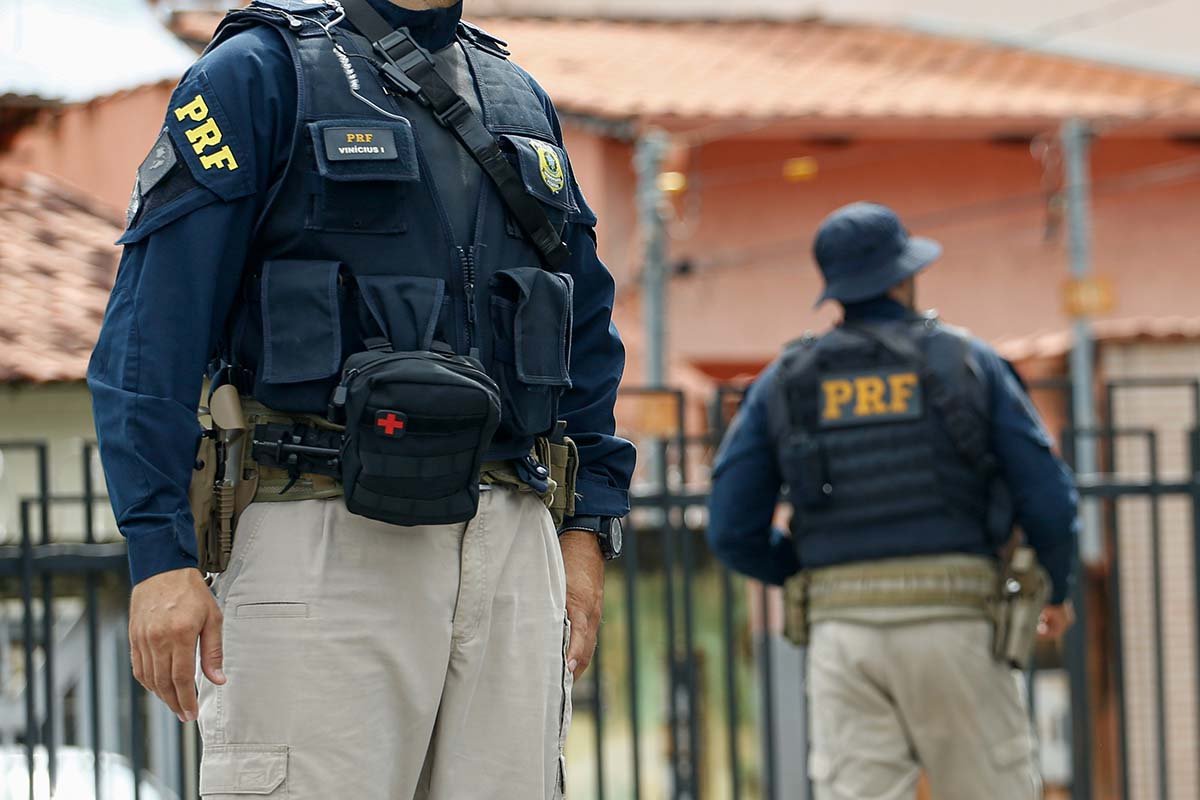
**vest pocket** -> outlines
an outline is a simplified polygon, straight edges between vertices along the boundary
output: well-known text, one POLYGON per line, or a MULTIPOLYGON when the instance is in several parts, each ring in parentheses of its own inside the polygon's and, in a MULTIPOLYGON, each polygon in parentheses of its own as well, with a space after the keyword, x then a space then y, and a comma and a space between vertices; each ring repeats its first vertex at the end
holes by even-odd
POLYGON ((426 277, 398 275, 355 276, 359 294, 374 323, 385 333, 397 352, 421 350, 429 350, 441 327, 439 323, 445 307, 445 282, 441 279, 426 277))
POLYGON ((502 424, 517 436, 533 436, 549 431, 557 418, 558 401, 564 389, 570 386, 569 367, 572 324, 573 283, 569 275, 551 272, 535 267, 524 267, 497 272, 492 279, 491 321, 494 342, 493 359, 496 380, 501 390, 503 409, 502 424))
POLYGON ((263 355, 259 376, 262 382, 272 384, 292 384, 327 378, 340 370, 342 355, 339 262, 279 260, 265 262, 262 269, 261 288, 263 355))
POLYGON ((306 228, 331 232, 389 234, 402 233, 406 228, 406 210, 410 185, 420 181, 420 172, 415 141, 410 123, 406 120, 369 121, 340 119, 308 123, 318 173, 312 175, 311 202, 306 228))

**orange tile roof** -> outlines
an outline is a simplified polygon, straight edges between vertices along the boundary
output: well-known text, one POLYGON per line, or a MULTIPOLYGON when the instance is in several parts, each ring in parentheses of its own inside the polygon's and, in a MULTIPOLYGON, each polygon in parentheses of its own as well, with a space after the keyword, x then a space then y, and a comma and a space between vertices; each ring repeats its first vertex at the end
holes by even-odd
POLYGON ((121 224, 99 206, 50 179, 23 171, 0 170, 0 274, 0 373, 0 382, 31 382, 72 381, 84 379, 89 355, 95 343, 115 274, 119 252, 112 243, 120 234, 121 224))
MULTIPOLYGON (((837 24, 821 21, 775 22, 659 22, 588 19, 478 18, 486 29, 509 42, 516 60, 539 79, 561 110, 616 119, 777 121, 982 121, 1024 125, 1057 121, 1067 117, 1138 119, 1146 115, 1200 123, 1200 85, 1185 79, 977 41, 863 24, 837 24)), ((188 39, 201 40, 215 27, 218 15, 195 12, 178 15, 174 28, 188 39)))
MULTIPOLYGON (((1165 343, 1193 342, 1200 341, 1200 317, 1165 316, 1161 317, 1142 316, 1125 318, 1096 320, 1092 324, 1092 333, 1096 341, 1106 344, 1129 344, 1146 342, 1165 343)), ((1024 336, 1009 338, 996 342, 996 350, 1005 357, 1015 362, 1037 359, 1061 358, 1070 354, 1073 344, 1073 334, 1071 330, 1039 332, 1024 336)))

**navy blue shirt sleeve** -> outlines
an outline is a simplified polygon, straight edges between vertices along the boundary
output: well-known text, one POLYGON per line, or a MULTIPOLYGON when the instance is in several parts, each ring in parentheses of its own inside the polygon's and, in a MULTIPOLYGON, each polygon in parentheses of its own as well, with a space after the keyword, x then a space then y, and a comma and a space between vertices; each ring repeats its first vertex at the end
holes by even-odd
POLYGON ((772 525, 783 482, 770 432, 768 406, 777 373, 777 364, 771 364, 751 387, 721 446, 714 463, 709 511, 708 541, 717 558, 730 568, 766 583, 781 584, 801 568, 791 539, 772 525))
POLYGON ((1069 596, 1076 559, 1079 522, 1077 512, 1078 497, 1070 471, 1052 450, 1053 442, 1027 394, 1006 363, 986 345, 976 341, 975 350, 990 389, 992 445, 1013 498, 1016 519, 1053 582, 1051 603, 1061 603, 1069 596))
MULTIPOLYGON (((612 321, 615 285, 611 274, 598 256, 594 228, 598 220, 587 203, 572 171, 571 183, 580 211, 570 217, 565 235, 571 256, 564 270, 572 276, 574 283, 573 336, 569 367, 572 384, 560 402, 560 417, 567 422, 567 433, 578 445, 581 463, 577 487, 576 515, 623 517, 629 510, 628 492, 637 455, 632 443, 615 435, 614 407, 625 364, 625 351, 618 332, 612 321)), ((561 145, 563 140, 560 123, 552 103, 544 91, 527 73, 523 73, 541 100, 561 145)))
POLYGON ((268 28, 257 28, 238 34, 205 56, 185 74, 168 107, 165 126, 185 174, 150 190, 141 213, 121 240, 126 246, 87 376, 110 499, 121 531, 128 539, 131 576, 135 583, 162 572, 197 564, 194 528, 187 497, 199 432, 196 414, 205 367, 212 356, 239 287, 253 227, 270 186, 289 150, 295 127, 296 87, 291 59, 279 34, 268 28), (154 192, 171 192, 171 199, 155 203, 154 192))

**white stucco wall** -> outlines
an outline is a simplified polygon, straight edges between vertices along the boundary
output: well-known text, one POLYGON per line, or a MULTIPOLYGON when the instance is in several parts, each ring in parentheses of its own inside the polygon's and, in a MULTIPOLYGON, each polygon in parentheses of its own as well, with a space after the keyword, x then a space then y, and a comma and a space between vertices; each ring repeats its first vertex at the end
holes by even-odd
MULTIPOLYGON (((52 495, 79 495, 82 491, 82 460, 84 442, 95 442, 89 395, 83 383, 38 386, 0 385, 0 443, 44 441, 49 445, 50 489, 52 495)), ((13 544, 20 538, 20 505, 23 498, 37 498, 37 463, 34 454, 15 448, 1 448, 0 453, 0 544, 13 544)), ((82 503, 52 505, 51 531, 56 541, 82 540, 84 531, 82 503)), ((95 504, 96 533, 102 540, 118 537, 107 501, 102 499, 95 504)), ((100 498, 104 497, 103 475, 97 458, 93 457, 92 471, 95 491, 100 498)), ((30 513, 35 537, 39 534, 37 506, 30 513)))

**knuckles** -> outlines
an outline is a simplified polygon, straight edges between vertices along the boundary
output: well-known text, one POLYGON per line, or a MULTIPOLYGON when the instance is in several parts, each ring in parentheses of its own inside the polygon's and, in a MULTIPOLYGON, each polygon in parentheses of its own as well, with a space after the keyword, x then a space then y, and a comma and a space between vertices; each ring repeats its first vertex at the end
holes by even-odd
POLYGON ((161 645, 195 637, 198 631, 197 627, 189 620, 176 618, 171 620, 157 623, 148 626, 145 632, 145 640, 154 645, 161 645))

